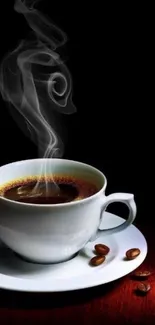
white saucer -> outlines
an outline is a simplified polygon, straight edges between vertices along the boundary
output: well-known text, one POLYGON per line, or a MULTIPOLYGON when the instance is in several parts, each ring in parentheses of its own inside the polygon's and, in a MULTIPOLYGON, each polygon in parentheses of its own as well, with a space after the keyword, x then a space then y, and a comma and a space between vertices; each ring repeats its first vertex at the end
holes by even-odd
MULTIPOLYGON (((11 250, 1 244, 0 245, 0 288, 19 291, 38 292, 53 292, 75 290, 96 286, 110 282, 120 278, 131 272, 139 266, 144 260, 147 254, 147 244, 145 239, 141 232, 133 225, 132 225, 125 230, 115 235, 111 235, 98 238, 95 242, 88 243, 84 249, 75 257, 71 260, 63 263, 52 265, 45 265, 29 263, 16 256, 11 250), (94 255, 93 250, 95 243, 103 243, 110 247, 110 252, 107 256, 106 261, 102 265, 95 267, 89 266, 89 261, 94 255), (124 260, 126 250, 132 248, 139 248, 142 252, 136 259, 129 261, 124 260)), ((125 220, 105 211, 103 227, 106 228, 115 226, 122 223, 125 220)))

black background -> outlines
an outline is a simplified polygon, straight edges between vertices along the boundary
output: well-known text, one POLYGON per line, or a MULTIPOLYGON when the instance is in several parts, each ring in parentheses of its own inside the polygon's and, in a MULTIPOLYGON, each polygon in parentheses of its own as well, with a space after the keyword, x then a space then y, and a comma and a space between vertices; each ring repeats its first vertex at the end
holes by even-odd
MULTIPOLYGON (((114 192, 127 192, 134 193, 138 209, 138 219, 145 220, 149 203, 145 197, 150 190, 150 184, 153 178, 152 174, 153 128, 152 99, 153 85, 151 81, 153 76, 151 60, 152 50, 151 26, 152 22, 144 8, 126 5, 126 7, 110 4, 106 7, 94 3, 84 6, 82 2, 53 3, 49 1, 39 2, 38 7, 48 15, 68 36, 68 41, 65 46, 64 54, 67 59, 66 63, 71 73, 73 81, 73 101, 77 108, 77 113, 71 116, 64 116, 61 120, 61 125, 64 135, 65 150, 64 157, 85 162, 94 165, 106 174, 108 181, 107 194, 114 192)), ((0 165, 19 160, 37 157, 37 148, 21 131, 9 113, 7 105, 0 97, 0 136, 1 142, 0 165)), ((28 36, 30 29, 23 16, 15 12, 13 8, 13 1, 1 6, 1 30, 1 60, 7 52, 16 48, 20 39, 24 39, 28 36)))

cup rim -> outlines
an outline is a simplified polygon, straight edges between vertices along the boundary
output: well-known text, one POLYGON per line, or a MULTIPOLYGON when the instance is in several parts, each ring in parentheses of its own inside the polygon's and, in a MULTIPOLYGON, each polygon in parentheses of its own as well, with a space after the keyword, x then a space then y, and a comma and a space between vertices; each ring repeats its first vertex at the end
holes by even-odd
POLYGON ((23 206, 39 208, 51 208, 49 207, 55 208, 72 206, 91 201, 92 199, 98 197, 102 191, 103 192, 106 188, 107 184, 107 179, 105 175, 98 169, 86 163, 81 162, 81 161, 65 159, 61 158, 36 158, 32 159, 20 160, 13 162, 0 166, 0 170, 1 169, 7 166, 12 165, 24 163, 37 160, 43 161, 46 160, 52 160, 54 159, 58 161, 64 161, 70 163, 74 163, 82 165, 90 168, 95 172, 97 172, 103 179, 104 177, 104 183, 100 190, 94 194, 88 197, 77 201, 73 201, 55 204, 38 204, 21 202, 8 199, 2 196, 0 196, 0 200, 11 203, 16 205, 23 206))

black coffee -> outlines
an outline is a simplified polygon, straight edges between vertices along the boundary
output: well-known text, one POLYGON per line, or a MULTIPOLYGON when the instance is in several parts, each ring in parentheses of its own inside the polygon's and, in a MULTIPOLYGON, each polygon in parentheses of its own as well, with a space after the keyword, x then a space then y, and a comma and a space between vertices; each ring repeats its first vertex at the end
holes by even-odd
POLYGON ((83 199, 88 197, 94 194, 98 191, 97 186, 85 180, 82 180, 71 177, 61 176, 56 176, 51 178, 49 176, 45 183, 45 181, 40 179, 34 178, 27 178, 20 180, 16 180, 11 183, 4 185, 0 190, 0 195, 6 198, 11 200, 25 203, 40 204, 55 204, 69 202, 83 199))

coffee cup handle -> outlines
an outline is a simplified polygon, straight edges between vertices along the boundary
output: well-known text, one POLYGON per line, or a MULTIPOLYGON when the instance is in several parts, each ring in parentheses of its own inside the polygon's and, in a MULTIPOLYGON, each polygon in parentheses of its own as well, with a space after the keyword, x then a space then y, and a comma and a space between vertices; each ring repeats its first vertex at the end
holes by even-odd
POLYGON ((127 205, 129 212, 128 219, 120 225, 109 229, 98 229, 96 236, 104 235, 117 233, 125 229, 131 224, 132 224, 136 216, 137 210, 136 203, 135 203, 133 194, 123 193, 113 193, 115 194, 111 194, 103 199, 104 201, 101 208, 100 221, 101 221, 104 216, 103 215, 108 205, 115 202, 121 202, 127 205))

